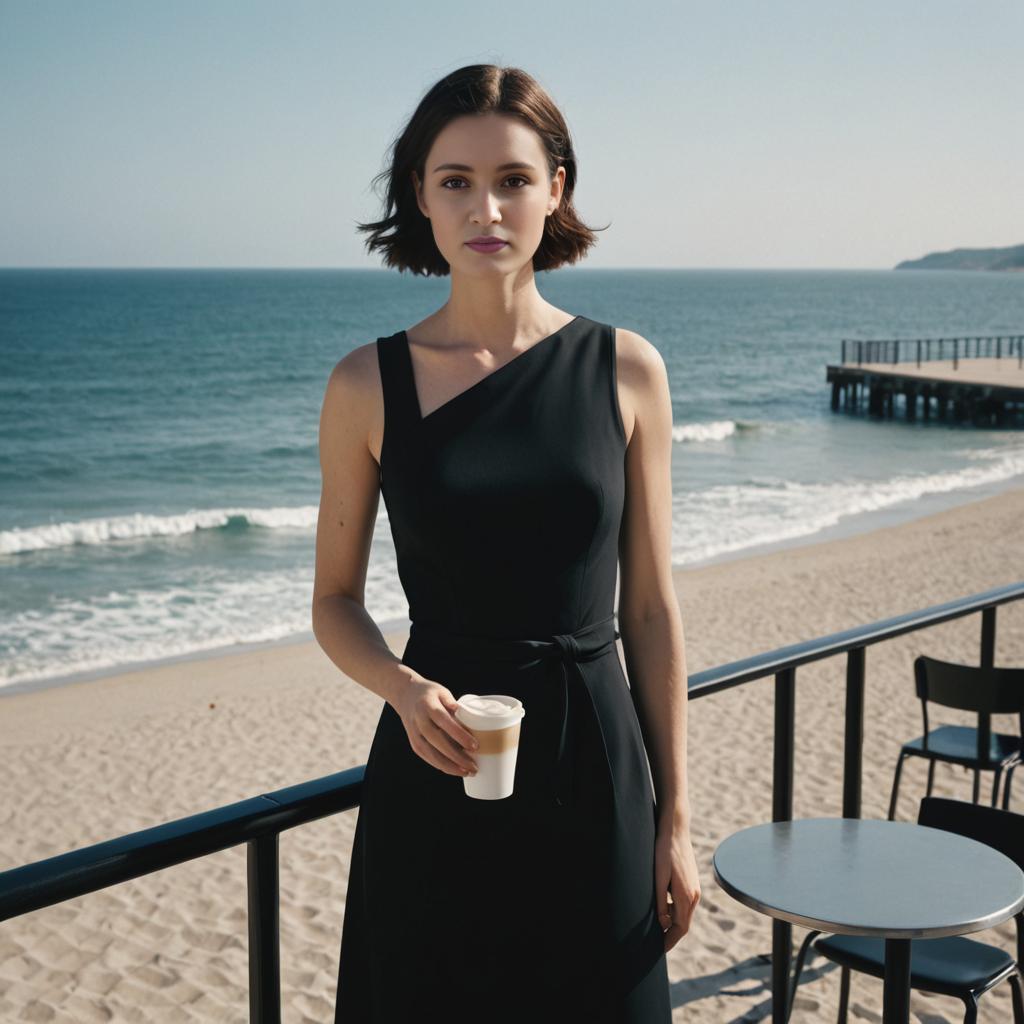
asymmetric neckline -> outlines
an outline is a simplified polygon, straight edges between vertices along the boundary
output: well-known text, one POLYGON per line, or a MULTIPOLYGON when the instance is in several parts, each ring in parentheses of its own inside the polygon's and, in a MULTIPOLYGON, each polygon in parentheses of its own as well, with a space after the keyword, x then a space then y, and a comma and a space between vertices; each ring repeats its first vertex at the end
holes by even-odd
POLYGON ((582 319, 582 315, 577 315, 554 332, 542 338, 506 362, 495 368, 483 377, 447 400, 425 415, 422 414, 422 408, 416 386, 409 339, 407 333, 404 329, 399 332, 401 337, 409 374, 411 395, 416 415, 420 424, 425 423, 460 400, 479 390, 494 378, 525 358, 528 354, 559 336, 567 329, 582 319))

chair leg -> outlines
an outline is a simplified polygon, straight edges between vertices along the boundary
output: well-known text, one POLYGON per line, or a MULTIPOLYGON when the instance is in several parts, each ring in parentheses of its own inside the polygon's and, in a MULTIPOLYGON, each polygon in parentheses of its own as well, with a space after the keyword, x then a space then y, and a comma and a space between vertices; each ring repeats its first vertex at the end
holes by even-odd
POLYGON ((1013 1013, 1013 1024, 1024 1024, 1024 986, 1022 986, 1021 971, 1021 967, 1018 965, 1015 971, 1010 975, 1009 980, 1011 986, 1011 990, 1013 1013))
POLYGON ((847 1018, 850 990, 850 980, 851 968, 844 966, 841 969, 841 983, 839 1008, 837 1024, 847 1024, 847 1018))
POLYGON ((965 1008, 965 1014, 963 1024, 977 1024, 977 1017, 978 1005, 975 996, 971 995, 964 998, 965 1008))
POLYGON ((791 1014, 805 959, 811 943, 821 932, 817 930, 812 930, 807 935, 801 945, 796 959, 791 983, 789 987, 789 996, 786 1009, 785 1019, 788 1023, 791 1014))
POLYGON ((998 807, 998 795, 999 787, 1002 771, 1002 766, 996 766, 994 773, 994 777, 991 806, 994 808, 998 807))
POLYGON ((898 793, 901 773, 904 761, 907 755, 901 751, 896 767, 892 791, 888 816, 888 820, 894 820, 895 813, 898 797, 898 793))
POLYGON ((931 796, 932 794, 934 779, 936 763, 935 759, 929 759, 929 765, 928 772, 926 796, 931 796))
POLYGON ((1016 764, 1011 764, 1007 770, 1003 791, 1002 806, 1003 809, 1009 809, 1010 791, 1013 774, 1016 764))
POLYGON ((974 773, 973 792, 972 801, 975 805, 979 802, 980 790, 980 769, 974 768, 974 773))

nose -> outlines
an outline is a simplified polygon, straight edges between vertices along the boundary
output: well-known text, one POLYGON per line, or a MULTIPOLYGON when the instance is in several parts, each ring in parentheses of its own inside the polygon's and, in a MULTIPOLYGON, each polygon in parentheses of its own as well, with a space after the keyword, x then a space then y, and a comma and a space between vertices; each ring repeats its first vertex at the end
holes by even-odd
POLYGON ((475 205, 473 212, 473 219, 475 223, 489 223, 495 220, 500 220, 500 204, 497 196, 493 195, 489 189, 485 189, 480 195, 481 197, 475 205))

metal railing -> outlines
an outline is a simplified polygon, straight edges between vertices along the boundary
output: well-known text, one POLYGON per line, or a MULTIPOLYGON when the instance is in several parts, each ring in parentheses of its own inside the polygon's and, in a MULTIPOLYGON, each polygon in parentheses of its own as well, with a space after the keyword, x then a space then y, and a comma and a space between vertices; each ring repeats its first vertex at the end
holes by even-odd
POLYGON ((907 362, 915 360, 918 367, 925 361, 936 360, 952 359, 953 369, 958 368, 959 358, 1011 358, 1016 354, 1019 368, 1024 367, 1024 334, 1009 335, 975 336, 943 338, 862 340, 858 339, 841 339, 841 363, 854 363, 859 366, 868 363, 898 364, 901 360, 907 362))
MULTIPOLYGON (((247 843, 250 1021, 254 1024, 280 1024, 279 861, 278 837, 282 831, 359 806, 365 765, 59 855, 0 873, 0 922, 231 847, 247 843)), ((981 612, 980 665, 994 666, 996 607, 1024 598, 1024 581, 1008 585, 778 649, 689 675, 688 699, 703 698, 720 691, 774 675, 773 821, 792 821, 794 778, 795 718, 795 676, 798 666, 846 654, 845 728, 842 817, 860 817, 866 647, 973 613, 981 612)), ((784 1023, 792 952, 792 924, 774 920, 772 952, 773 1024, 784 1023)))

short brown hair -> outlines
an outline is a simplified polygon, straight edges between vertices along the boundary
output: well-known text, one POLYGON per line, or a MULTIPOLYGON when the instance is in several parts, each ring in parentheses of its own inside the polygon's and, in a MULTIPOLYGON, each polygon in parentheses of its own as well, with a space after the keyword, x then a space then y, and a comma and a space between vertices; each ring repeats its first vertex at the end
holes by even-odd
POLYGON ((423 97, 410 120, 392 144, 390 165, 373 179, 387 181, 385 215, 380 221, 357 225, 358 230, 370 233, 365 248, 382 251, 385 265, 423 275, 447 276, 451 269, 434 241, 431 224, 418 208, 411 172, 415 170, 420 181, 425 180, 425 160, 434 141, 449 121, 461 116, 495 112, 518 118, 538 133, 546 154, 549 178, 561 164, 566 170, 560 206, 546 218, 543 236, 533 259, 534 271, 547 270, 578 261, 597 240, 594 230, 582 223, 571 202, 577 177, 577 163, 566 122, 549 94, 530 75, 518 68, 479 64, 466 66, 444 76, 423 97))

